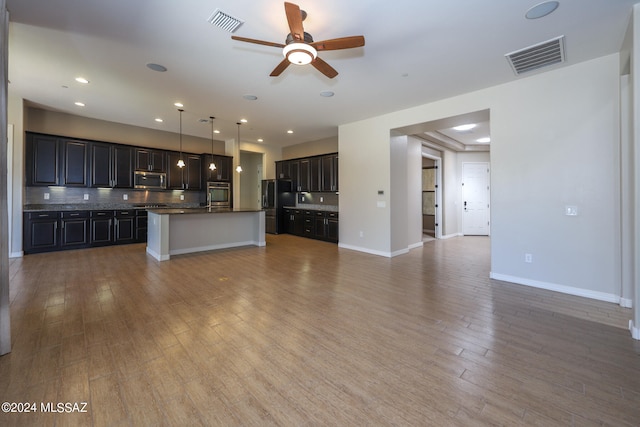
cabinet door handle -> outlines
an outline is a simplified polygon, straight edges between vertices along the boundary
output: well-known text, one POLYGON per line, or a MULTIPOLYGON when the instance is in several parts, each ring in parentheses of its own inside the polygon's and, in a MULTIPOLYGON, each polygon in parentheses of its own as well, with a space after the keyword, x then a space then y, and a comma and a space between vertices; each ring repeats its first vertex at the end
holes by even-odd
POLYGON ((37 216, 42 218, 43 217, 48 217, 48 214, 40 214, 37 216))

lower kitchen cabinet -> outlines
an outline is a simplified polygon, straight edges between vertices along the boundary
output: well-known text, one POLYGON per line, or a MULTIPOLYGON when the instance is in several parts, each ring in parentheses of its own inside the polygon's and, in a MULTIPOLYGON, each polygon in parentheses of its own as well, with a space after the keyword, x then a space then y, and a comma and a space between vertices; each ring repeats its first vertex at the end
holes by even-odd
POLYGON ((23 238, 23 252, 27 254, 92 247, 141 242, 146 242, 147 234, 147 210, 132 210, 69 211, 51 211, 29 212, 24 213, 23 238))
POLYGON ((59 249, 59 235, 58 228, 60 212, 30 212, 24 214, 23 239, 23 250, 25 254, 53 251, 59 249))
POLYGON ((135 210, 121 210, 115 211, 114 228, 114 243, 118 244, 133 243, 135 240, 135 223, 136 219, 135 214, 135 210))
POLYGON ((135 242, 147 242, 148 217, 148 213, 145 209, 136 210, 135 225, 135 242))
POLYGON ((89 216, 88 211, 74 211, 72 212, 61 212, 60 226, 61 232, 60 245, 61 249, 72 249, 86 247, 89 243, 89 216))
POLYGON ((338 227, 339 223, 338 218, 338 212, 295 209, 284 209, 284 216, 285 232, 290 234, 337 243, 338 241, 338 227))
POLYGON ((113 227, 114 211, 107 210, 105 211, 91 211, 90 225, 91 235, 90 246, 100 246, 111 245, 113 242, 113 227))

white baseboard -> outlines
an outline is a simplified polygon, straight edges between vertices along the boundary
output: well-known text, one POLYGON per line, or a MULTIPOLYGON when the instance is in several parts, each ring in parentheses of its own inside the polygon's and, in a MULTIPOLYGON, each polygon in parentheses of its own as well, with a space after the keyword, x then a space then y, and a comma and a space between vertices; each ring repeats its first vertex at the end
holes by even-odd
POLYGON ((22 251, 18 251, 20 252, 12 252, 9 254, 9 258, 19 258, 24 256, 24 252, 22 251))
POLYGON ((634 326, 633 320, 629 320, 629 329, 631 333, 633 339, 638 340, 640 340, 640 328, 634 326))
POLYGON ((447 239, 457 237, 459 237, 463 235, 460 233, 454 233, 452 234, 447 235, 443 235, 439 238, 442 239, 447 239))
POLYGON ((342 248, 370 254, 389 258, 391 257, 391 253, 387 252, 379 251, 353 245, 343 244, 345 243, 339 243, 337 247, 342 248))
POLYGON ((425 244, 421 241, 413 244, 408 247, 409 250, 417 248, 425 246, 423 245, 425 244))
POLYGON ((529 286, 537 288, 549 290, 571 295, 579 296, 597 300, 619 304, 621 299, 618 295, 601 292, 582 289, 569 286, 539 281, 513 276, 490 272, 490 278, 507 282, 529 286))
POLYGON ((633 308, 633 302, 631 299, 627 298, 620 298, 620 306, 624 308, 633 308))

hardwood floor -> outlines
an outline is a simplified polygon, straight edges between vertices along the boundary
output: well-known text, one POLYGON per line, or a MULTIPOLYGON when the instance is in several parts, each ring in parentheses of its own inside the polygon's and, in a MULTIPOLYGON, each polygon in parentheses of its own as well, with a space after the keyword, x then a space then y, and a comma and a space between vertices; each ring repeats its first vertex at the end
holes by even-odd
POLYGON ((441 426, 522 425, 627 426, 640 425, 640 342, 632 340, 626 327, 632 311, 611 304, 539 290, 489 279, 489 238, 469 237, 431 241, 405 255, 390 259, 341 249, 332 244, 287 235, 267 236, 267 247, 251 247, 181 256, 160 264, 146 255, 142 244, 25 256, 10 262, 13 352, 0 358, 0 393, 2 402, 36 402, 37 412, 0 414, 0 425, 80 425, 109 426, 276 425, 287 426, 428 425, 441 426), (41 403, 88 403, 84 413, 43 413, 41 403))

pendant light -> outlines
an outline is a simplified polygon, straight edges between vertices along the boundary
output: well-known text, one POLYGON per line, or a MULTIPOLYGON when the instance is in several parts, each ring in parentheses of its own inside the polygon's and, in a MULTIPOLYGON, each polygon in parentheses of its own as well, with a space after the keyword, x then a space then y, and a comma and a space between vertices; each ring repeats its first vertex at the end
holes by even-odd
POLYGON ((182 114, 184 110, 182 109, 178 109, 178 110, 180 114, 180 131, 179 135, 180 141, 180 154, 179 159, 177 163, 178 168, 182 168, 186 165, 182 157, 183 156, 182 149, 182 114))
MULTIPOLYGON (((238 148, 240 145, 240 128, 241 122, 237 122, 238 128, 238 135, 237 140, 238 148)), ((240 173, 242 172, 242 168, 239 164, 236 168, 236 172, 240 173)))
POLYGON ((214 141, 213 137, 214 131, 213 121, 216 117, 210 116, 211 128, 211 162, 209 166, 209 170, 213 171, 217 168, 213 160, 214 153, 213 152, 214 141))

